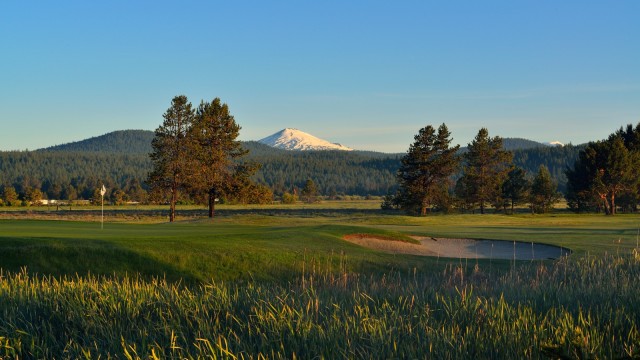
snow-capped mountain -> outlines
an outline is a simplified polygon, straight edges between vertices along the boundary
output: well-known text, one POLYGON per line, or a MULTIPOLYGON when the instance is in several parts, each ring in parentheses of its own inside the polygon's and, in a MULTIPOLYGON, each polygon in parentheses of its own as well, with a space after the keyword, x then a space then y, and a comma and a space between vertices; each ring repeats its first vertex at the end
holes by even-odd
POLYGON ((561 142, 557 141, 553 141, 545 143, 550 146, 557 146, 562 147, 565 145, 561 142))
POLYGON ((260 140, 258 142, 277 148, 288 150, 340 150, 351 151, 351 148, 324 140, 294 128, 286 128, 260 140))

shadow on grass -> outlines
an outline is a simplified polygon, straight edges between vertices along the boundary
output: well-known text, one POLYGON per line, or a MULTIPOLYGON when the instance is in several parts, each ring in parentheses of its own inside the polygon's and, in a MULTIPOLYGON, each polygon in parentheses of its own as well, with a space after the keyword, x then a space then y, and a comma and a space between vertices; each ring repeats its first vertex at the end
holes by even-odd
POLYGON ((27 272, 33 274, 60 276, 84 275, 89 274, 100 276, 112 276, 121 277, 138 275, 146 279, 156 278, 160 277, 172 282, 176 281, 195 282, 199 280, 196 276, 165 262, 161 262, 149 256, 107 241, 39 237, 23 239, 0 237, 0 268, 7 271, 16 272, 26 267, 27 272))

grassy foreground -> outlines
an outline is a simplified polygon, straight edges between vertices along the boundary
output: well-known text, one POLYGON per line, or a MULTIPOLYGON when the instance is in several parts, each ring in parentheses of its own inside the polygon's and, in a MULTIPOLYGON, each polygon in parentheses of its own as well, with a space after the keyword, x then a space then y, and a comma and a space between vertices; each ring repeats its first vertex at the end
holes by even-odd
POLYGON ((311 209, 310 213, 232 214, 213 221, 200 220, 177 223, 107 223, 103 231, 96 222, 0 220, 0 358, 468 358, 640 358, 640 288, 640 258, 635 250, 638 232, 638 218, 631 216, 483 216, 459 215, 418 218, 353 211, 324 211, 311 209), (440 259, 382 254, 341 241, 343 234, 372 233, 390 236, 405 234, 531 241, 563 245, 575 251, 570 257, 554 262, 523 262, 440 259))
POLYGON ((0 324, 0 356, 10 358, 91 358, 104 357, 137 358, 450 358, 632 358, 640 357, 640 333, 638 328, 640 261, 637 257, 607 255, 603 257, 525 265, 501 275, 484 273, 481 268, 470 272, 452 264, 433 274, 412 274, 391 273, 379 276, 310 273, 289 284, 262 282, 237 283, 209 282, 193 287, 163 281, 144 281, 139 278, 55 277, 32 277, 25 273, 4 275, 0 284, 0 308, 4 312, 0 324))

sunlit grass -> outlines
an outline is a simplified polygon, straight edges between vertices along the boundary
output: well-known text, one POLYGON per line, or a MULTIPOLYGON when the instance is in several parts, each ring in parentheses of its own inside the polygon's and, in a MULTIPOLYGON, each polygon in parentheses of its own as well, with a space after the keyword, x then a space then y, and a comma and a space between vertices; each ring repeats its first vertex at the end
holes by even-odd
POLYGON ((312 258, 307 259, 307 273, 287 283, 260 282, 236 283, 209 281, 189 286, 159 279, 147 280, 136 277, 106 277, 84 276, 66 277, 32 276, 25 272, 3 273, 0 282, 0 356, 23 358, 94 358, 98 357, 155 358, 497 358, 615 358, 640 356, 640 335, 637 322, 640 312, 636 282, 640 275, 640 262, 629 254, 574 259, 568 258, 552 263, 528 262, 508 271, 492 271, 481 266, 470 269, 450 264, 435 272, 394 272, 372 275, 356 274, 345 271, 347 259, 336 269, 328 269, 312 258))

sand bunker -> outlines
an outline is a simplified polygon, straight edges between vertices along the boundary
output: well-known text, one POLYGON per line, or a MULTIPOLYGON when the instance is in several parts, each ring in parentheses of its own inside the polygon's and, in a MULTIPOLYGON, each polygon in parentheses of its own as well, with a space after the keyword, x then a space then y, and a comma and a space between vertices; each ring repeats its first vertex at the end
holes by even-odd
POLYGON ((570 250, 561 247, 543 244, 493 240, 481 240, 423 237, 411 237, 421 242, 416 244, 357 234, 359 235, 346 235, 344 240, 366 247, 390 253, 457 258, 467 258, 480 259, 484 258, 505 259, 528 260, 555 259, 569 254, 570 250))

